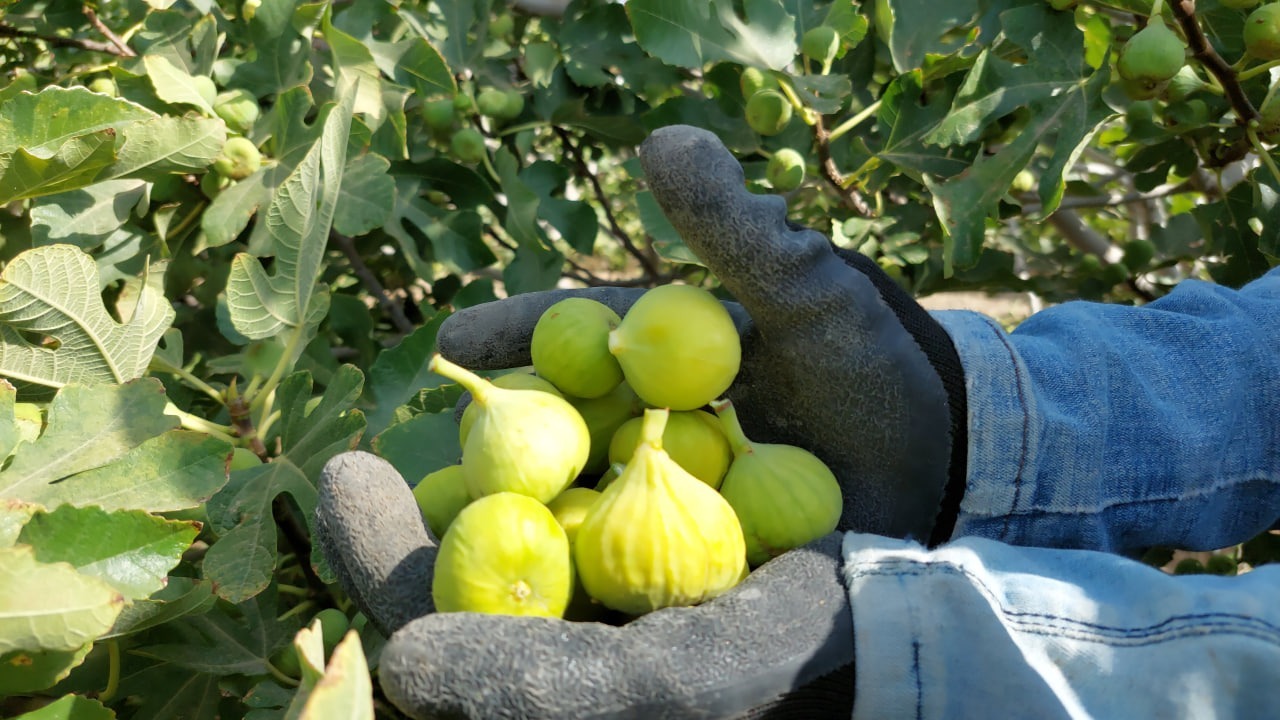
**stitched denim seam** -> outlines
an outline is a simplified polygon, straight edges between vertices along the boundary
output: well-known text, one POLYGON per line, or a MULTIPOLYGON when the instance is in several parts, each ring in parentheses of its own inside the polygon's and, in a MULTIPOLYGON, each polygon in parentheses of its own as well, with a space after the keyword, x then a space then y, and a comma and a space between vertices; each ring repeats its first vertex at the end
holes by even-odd
POLYGON ((993 327, 993 334, 1005 349, 1008 354, 1013 375, 1017 401, 1022 411, 1022 429, 1017 470, 1013 481, 1014 492, 1009 511, 1006 515, 1001 532, 1001 539, 1007 539, 1010 534, 1012 516, 1016 514, 1022 493, 1024 476, 1029 451, 1028 447, 1029 427, 1029 414, 1023 384, 1022 374, 1018 366, 1017 355, 1008 336, 1002 332, 995 332, 993 327))
POLYGON ((1205 634, 1205 628, 1210 627, 1229 630, 1233 634, 1248 636, 1280 645, 1280 627, 1251 616, 1223 613, 1186 613, 1169 617, 1158 623, 1140 628, 1113 626, 1044 613, 1035 613, 1009 610, 982 578, 962 567, 950 564, 923 564, 908 560, 894 560, 880 563, 870 568, 855 568, 850 574, 849 580, 851 584, 861 577, 887 576, 900 577, 920 577, 942 573, 960 576, 977 588, 998 608, 1001 614, 1022 631, 1046 636, 1069 632, 1076 633, 1075 639, 1091 639, 1101 642, 1112 640, 1135 640, 1126 645, 1147 645, 1197 634, 1205 634), (1184 623, 1199 621, 1195 626, 1189 626, 1184 623), (1173 627, 1167 627, 1172 623, 1180 623, 1173 627))
POLYGON ((1203 496, 1209 496, 1230 488, 1251 483, 1280 484, 1280 476, 1276 477, 1265 475, 1225 480, 1210 487, 1182 490, 1177 493, 1163 496, 1145 496, 1141 499, 1109 501, 1095 506, 1076 509, 1055 508, 1040 506, 1033 506, 1022 509, 984 515, 971 512, 966 513, 975 518, 988 518, 1001 517, 1005 519, 1004 527, 1007 528, 1011 518, 1029 515, 1050 516, 1066 516, 1095 514, 1099 512, 1128 506, 1162 502, 1177 502, 1203 496))

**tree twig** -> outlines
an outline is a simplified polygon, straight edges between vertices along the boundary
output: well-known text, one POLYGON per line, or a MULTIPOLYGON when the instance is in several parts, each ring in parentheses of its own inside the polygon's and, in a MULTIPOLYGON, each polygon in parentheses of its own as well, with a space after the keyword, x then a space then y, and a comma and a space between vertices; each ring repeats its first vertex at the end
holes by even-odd
POLYGON ((330 239, 344 254, 353 271, 390 317, 392 323, 400 333, 409 334, 415 330, 415 326, 406 316, 401 306, 392 300, 378 279, 363 261, 355 247, 353 239, 332 230, 330 230, 330 239))
POLYGON ((53 36, 47 36, 16 28, 6 25, 0 24, 0 37, 16 38, 42 41, 56 47, 69 47, 94 52, 98 52, 120 56, 121 54, 113 44, 84 39, 53 36))
POLYGON ((639 261, 645 273, 651 280, 656 281, 660 278, 661 274, 653 257, 639 248, 629 235, 621 226, 612 210, 610 202, 597 175, 590 170, 580 150, 573 141, 572 136, 563 128, 556 126, 554 130, 565 149, 566 154, 572 160, 579 175, 586 178, 593 190, 604 213, 610 233, 621 243, 625 250, 639 261))
POLYGON ((835 190, 838 195, 845 204, 863 217, 869 217, 874 214, 864 197, 856 190, 851 187, 844 187, 844 178, 833 160, 830 150, 830 135, 825 128, 821 115, 815 114, 815 119, 813 127, 820 168, 824 178, 835 190))
POLYGON ((1215 76, 1239 119, 1240 124, 1245 125, 1259 118, 1259 113, 1247 97, 1234 70, 1217 52, 1204 34, 1195 15, 1195 0, 1172 0, 1169 4, 1173 14, 1183 31, 1193 55, 1215 76))
POLYGON ((132 50, 122 38, 105 25, 93 10, 86 6, 83 11, 85 15, 93 26, 108 39, 113 46, 117 49, 117 54, 126 57, 136 57, 136 53, 132 50))

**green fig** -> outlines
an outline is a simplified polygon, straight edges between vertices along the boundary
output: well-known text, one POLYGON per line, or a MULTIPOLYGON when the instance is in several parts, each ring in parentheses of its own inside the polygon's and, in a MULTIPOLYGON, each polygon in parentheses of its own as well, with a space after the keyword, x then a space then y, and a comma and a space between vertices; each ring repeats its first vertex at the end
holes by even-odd
POLYGON ((741 364, 741 343, 736 326, 725 307, 707 290, 691 285, 664 285, 646 291, 628 311, 617 328, 609 334, 609 348, 622 367, 624 378, 640 398, 649 405, 677 410, 690 410, 702 407, 723 393, 733 382, 741 364))
POLYGON ((805 176, 805 159, 799 152, 790 148, 782 148, 773 154, 766 167, 766 177, 772 186, 782 192, 788 192, 797 188, 803 183, 805 176))
POLYGON ((755 67, 748 66, 743 69, 739 79, 740 90, 743 98, 747 100, 761 90, 778 88, 778 81, 774 76, 755 67))
POLYGON ((113 78, 109 76, 94 78, 87 87, 93 92, 114 97, 118 96, 118 90, 115 82, 113 78))
POLYGON ((413 488, 413 495, 432 534, 438 539, 443 537, 449 526, 464 507, 470 503, 472 499, 466 484, 464 471, 460 465, 450 465, 428 474, 413 488))
POLYGON ((261 167, 261 155, 256 146, 251 140, 238 136, 228 138, 220 154, 214 161, 214 168, 222 176, 235 180, 241 180, 250 176, 261 167))
POLYGON ((481 90, 475 99, 476 108, 480 115, 493 119, 501 119, 508 111, 508 99, 505 92, 497 88, 490 87, 481 90))
POLYGON ((546 505, 564 530, 570 544, 574 543, 579 528, 588 511, 601 496, 601 492, 590 488, 580 487, 572 487, 567 489, 546 505))
POLYGON ((805 57, 826 67, 834 60, 840 48, 841 41, 839 34, 836 29, 828 25, 822 25, 811 28, 801 36, 800 50, 805 57))
MULTIPOLYGON (((716 417, 702 410, 674 411, 669 414, 662 437, 662 444, 670 458, 688 472, 713 488, 719 488, 733 456, 729 441, 716 417)), ((628 463, 640 442, 643 418, 637 417, 623 423, 614 434, 609 446, 608 463, 628 463)))
POLYGON ((1132 36, 1120 50, 1116 66, 1121 77, 1145 88, 1154 88, 1173 79, 1185 64, 1186 47, 1180 37, 1169 28, 1158 17, 1150 19, 1147 25, 1132 36))
POLYGON ((233 88, 217 95, 213 104, 214 113, 222 119, 234 133, 247 134, 253 128, 259 117, 261 110, 255 95, 246 89, 240 88, 233 88))
POLYGON ((745 117, 748 124, 753 130, 763 136, 772 136, 781 133, 791 121, 793 114, 792 105, 779 90, 765 89, 755 93, 748 98, 745 108, 745 117))
POLYGON ((455 132, 450 141, 450 149, 453 155, 463 162, 468 163, 479 163, 485 158, 487 151, 484 135, 474 127, 465 127, 455 132))
POLYGON ((566 400, 577 409, 587 425, 591 439, 591 451, 582 472, 594 474, 606 471, 610 462, 609 451, 611 441, 618 429, 632 418, 637 418, 643 410, 642 402, 626 382, 620 382, 612 391, 598 398, 585 399, 567 396, 566 400))
POLYGON ((192 85, 195 90, 208 105, 212 106, 216 99, 218 91, 215 83, 210 77, 202 75, 197 75, 192 77, 192 85))
POLYGON ((1135 238, 1124 243, 1122 262, 1127 269, 1139 272, 1148 267, 1154 258, 1156 250, 1155 246, 1150 240, 1135 238))
POLYGON ((322 640, 326 655, 330 654, 345 635, 350 626, 349 620, 343 612, 335 608, 327 608, 317 612, 312 621, 312 625, 319 621, 322 640))
POLYGON ((662 437, 668 413, 665 409, 646 409, 640 444, 619 477, 605 489, 579 526, 573 550, 576 569, 586 592, 606 607, 636 616, 664 607, 693 605, 718 596, 733 587, 746 573, 745 547, 740 524, 731 507, 720 494, 678 466, 663 449, 662 437))
MULTIPOLYGON (((526 372, 512 372, 496 377, 490 381, 495 386, 506 389, 527 389, 547 392, 557 396, 563 397, 561 392, 547 380, 526 372)), ((464 447, 471 427, 479 410, 473 408, 473 404, 468 404, 459 420, 459 444, 464 447)))
POLYGON ((227 466, 227 472, 234 472, 259 466, 263 464, 262 459, 250 449, 242 447, 235 447, 229 460, 227 466))
POLYGON ((427 126, 433 131, 443 133, 453 128, 456 116, 454 101, 450 98, 427 101, 422 107, 423 118, 427 126))
POLYGON ((550 306, 540 317, 533 330, 530 349, 533 366, 538 375, 548 380, 565 394, 586 399, 599 397, 611 392, 624 378, 617 360, 609 351, 608 334, 618 326, 620 318, 612 309, 595 300, 578 297, 564 299, 550 306))
POLYGON ((469 493, 476 499, 498 492, 516 492, 547 503, 575 479, 586 462, 591 447, 588 427, 575 409, 561 397, 537 390, 510 390, 499 387, 436 354, 427 368, 460 384, 470 392, 478 413, 463 447, 462 465, 469 493))
POLYGON ((438 613, 463 611, 526 616, 562 617, 574 586, 570 546, 565 532, 549 509, 540 502, 524 495, 502 492, 486 496, 471 503, 460 512, 440 542, 432 580, 432 595, 438 613))
POLYGON ((712 403, 733 448, 734 458, 720 488, 721 494, 734 509, 740 521, 745 539, 748 564, 755 567, 784 552, 815 540, 835 530, 843 508, 841 487, 829 467, 810 452, 792 445, 751 442, 746 438, 730 401, 722 399, 712 403))
POLYGON ((1261 6, 1251 12, 1246 19, 1243 31, 1243 40, 1247 54, 1260 60, 1267 61, 1280 59, 1280 4, 1270 3, 1261 6))

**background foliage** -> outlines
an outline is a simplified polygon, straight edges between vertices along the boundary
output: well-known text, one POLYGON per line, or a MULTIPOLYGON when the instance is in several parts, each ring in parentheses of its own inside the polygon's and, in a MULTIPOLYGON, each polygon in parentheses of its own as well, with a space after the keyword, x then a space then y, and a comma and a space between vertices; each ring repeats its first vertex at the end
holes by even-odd
MULTIPOLYGON (((788 148, 804 157, 805 181, 785 192, 794 218, 868 254, 917 296, 953 289, 1027 292, 1046 303, 1081 298, 1140 304, 1192 276, 1239 286, 1276 263, 1277 178, 1266 134, 1273 61, 1244 56, 1241 31, 1248 12, 1214 0, 1166 5, 1159 13, 1188 46, 1188 76, 1138 100, 1113 71, 1115 54, 1153 11, 1145 0, 970 0, 598 2, 508 4, 486 0, 355 2, 284 0, 1 0, 0 5, 0 262, 0 554, 0 698, 0 715, 101 718, 395 715, 371 684, 381 640, 338 589, 308 542, 319 468, 334 454, 359 446, 387 457, 411 483, 459 455, 451 409, 459 391, 424 370, 440 322, 453 310, 512 294, 564 285, 712 283, 644 190, 634 148, 654 127, 683 122, 714 130, 742 160, 753 190, 776 193, 768 160, 788 148), (763 135, 746 120, 746 103, 758 83, 783 94, 793 119, 763 135), (810 59, 798 52, 805 32, 823 24, 837 31, 835 57, 810 59), (223 149, 237 135, 261 149, 261 165, 236 167, 223 149)), ((1227 552, 1227 562, 1179 556, 1179 571, 1232 571, 1276 557, 1274 534, 1227 552)), ((1155 550, 1148 560, 1174 567, 1171 550, 1155 550)))

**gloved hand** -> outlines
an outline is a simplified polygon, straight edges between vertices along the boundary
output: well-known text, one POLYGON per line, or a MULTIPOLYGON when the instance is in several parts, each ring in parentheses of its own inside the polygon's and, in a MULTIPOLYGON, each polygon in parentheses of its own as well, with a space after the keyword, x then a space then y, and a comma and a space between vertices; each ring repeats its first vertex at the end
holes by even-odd
MULTIPOLYGON (((654 612, 622 626, 464 613, 434 613, 429 591, 435 548, 407 485, 387 462, 357 451, 334 457, 322 472, 315 539, 349 594, 390 638, 378 666, 382 685, 390 700, 413 717, 575 718, 580 717, 848 717, 854 690, 852 618, 842 577, 839 533, 773 559, 723 596, 699 606, 654 612)), ((750 437, 759 441, 792 443, 810 449, 832 467, 845 494, 841 528, 942 541, 949 536, 964 479, 964 387, 958 357, 943 329, 869 259, 834 248, 822 234, 787 224, 783 199, 747 193, 740 166, 712 133, 676 125, 655 131, 639 150, 649 186, 674 227, 739 302, 728 304, 743 338, 743 367, 729 392, 750 437)), ((531 329, 545 308, 570 294, 594 297, 623 314, 640 292, 613 287, 528 294, 459 311, 443 324, 437 343, 442 354, 471 370, 528 366, 531 329)))
MULTIPOLYGON (((963 375, 955 349, 942 327, 868 257, 835 247, 823 234, 788 223, 783 197, 748 193, 741 166, 713 133, 686 125, 658 128, 639 148, 645 179, 660 207, 689 247, 740 303, 727 303, 742 336, 742 368, 726 394, 736 407, 746 435, 756 441, 795 444, 816 453, 833 471, 843 487, 844 507, 838 528, 938 543, 950 537, 965 480, 966 411, 963 375)), ((623 315, 644 290, 607 287, 530 293, 461 310, 444 321, 436 341, 443 356, 473 371, 529 366, 532 330, 546 307, 573 295, 596 299, 623 315)))

